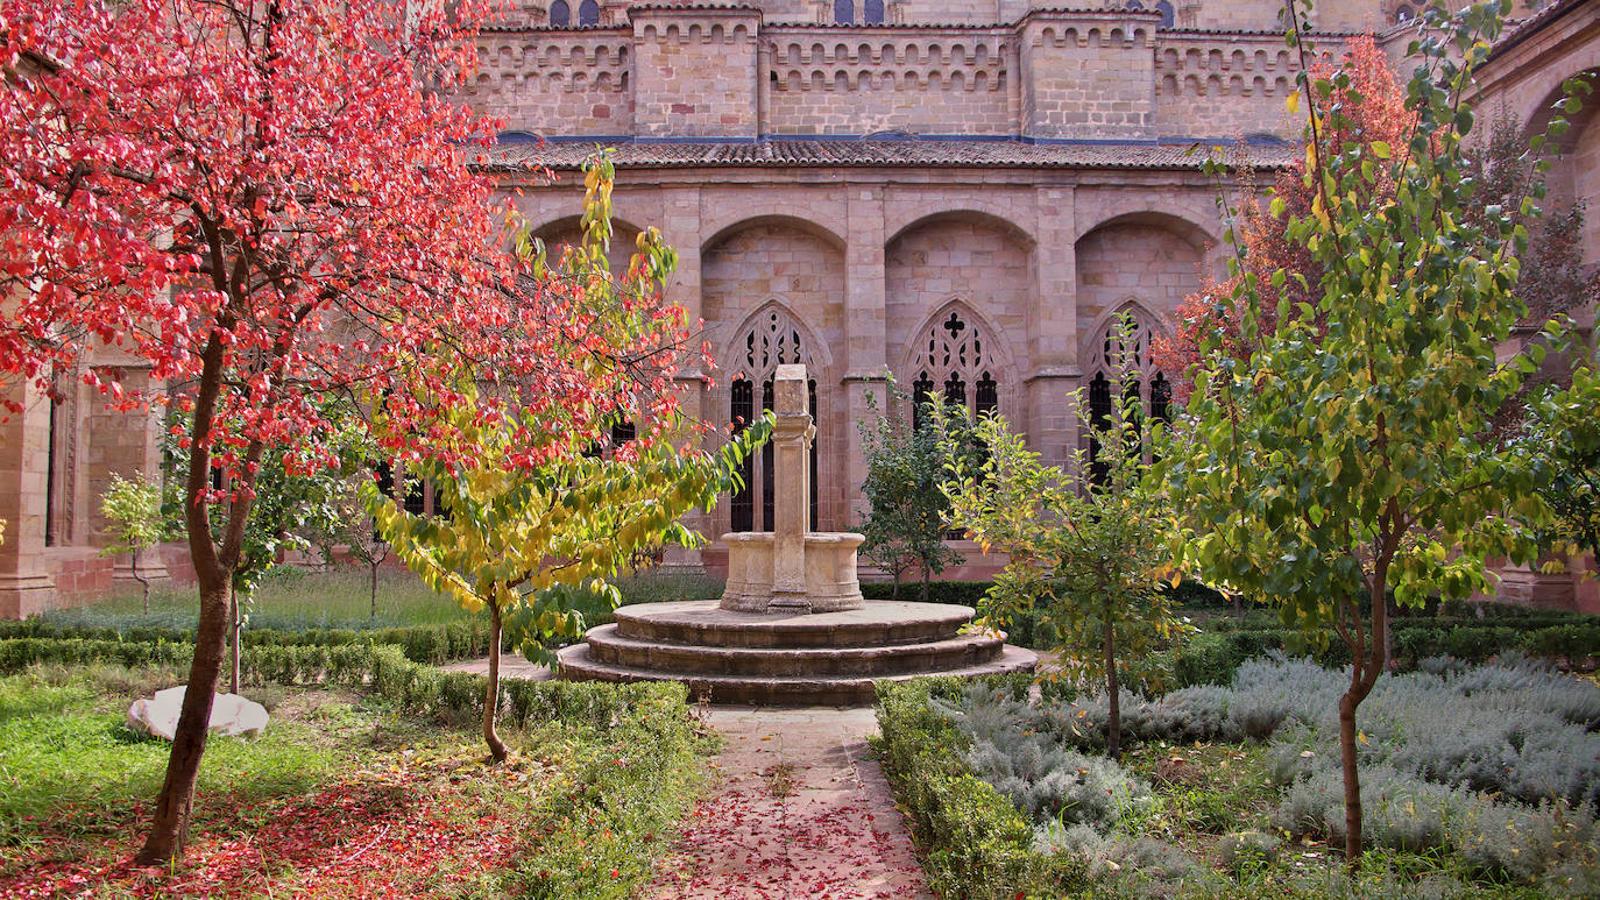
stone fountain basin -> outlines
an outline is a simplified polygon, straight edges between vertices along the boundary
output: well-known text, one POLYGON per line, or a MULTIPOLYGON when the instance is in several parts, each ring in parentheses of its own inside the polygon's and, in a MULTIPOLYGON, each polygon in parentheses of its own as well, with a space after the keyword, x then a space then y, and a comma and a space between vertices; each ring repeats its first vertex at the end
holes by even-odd
MULTIPOLYGON (((865 604, 857 578, 857 550, 865 539, 862 534, 847 532, 807 532, 804 536, 804 561, 806 576, 806 595, 812 614, 859 608, 865 604)), ((722 536, 728 548, 728 577, 722 605, 726 610, 765 611, 774 599, 775 534, 771 532, 733 532, 722 536)))

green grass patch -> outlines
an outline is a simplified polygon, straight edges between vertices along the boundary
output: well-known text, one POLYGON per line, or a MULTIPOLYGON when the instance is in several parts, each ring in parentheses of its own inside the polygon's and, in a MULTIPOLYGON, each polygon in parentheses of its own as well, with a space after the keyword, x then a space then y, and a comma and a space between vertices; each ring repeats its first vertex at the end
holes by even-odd
POLYGON ((51 896, 70 887, 73 895, 260 895, 470 897, 629 897, 642 892, 703 785, 707 740, 696 733, 682 686, 532 685, 510 698, 504 735, 514 754, 506 766, 488 765, 475 721, 436 704, 426 709, 367 688, 264 684, 244 691, 270 708, 273 721, 257 740, 212 737, 202 767, 191 848, 173 871, 138 870, 129 865, 163 775, 169 745, 128 732, 123 723, 127 702, 179 679, 172 667, 139 670, 103 664, 79 667, 39 666, 0 680, 0 893, 51 896))

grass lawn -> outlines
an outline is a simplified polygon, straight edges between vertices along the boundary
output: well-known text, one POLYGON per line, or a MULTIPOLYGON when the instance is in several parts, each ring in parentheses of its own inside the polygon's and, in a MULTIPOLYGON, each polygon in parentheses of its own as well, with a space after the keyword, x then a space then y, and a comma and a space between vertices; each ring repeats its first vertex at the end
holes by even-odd
MULTIPOLYGON (((357 628, 447 624, 471 617, 452 600, 429 589, 407 571, 390 569, 380 572, 376 616, 371 615, 368 573, 363 569, 344 568, 326 572, 311 572, 283 566, 269 575, 251 598, 248 627, 299 630, 314 628, 357 628)), ((197 595, 193 587, 178 588, 162 585, 152 589, 149 614, 142 612, 142 598, 138 592, 123 592, 86 606, 47 612, 42 617, 55 624, 121 628, 136 627, 191 628, 197 617, 197 595)), ((720 597, 723 582, 709 578, 671 574, 647 573, 618 580, 625 604, 720 597)), ((598 597, 585 614, 591 625, 608 622, 610 611, 598 597)))
POLYGON ((269 686, 246 692, 269 707, 274 719, 258 740, 212 737, 204 762, 189 851, 173 871, 130 866, 163 774, 169 745, 128 732, 123 722, 129 699, 179 682, 177 671, 44 667, 0 680, 0 896, 274 896, 625 897, 644 884, 701 784, 700 754, 710 749, 681 706, 670 720, 632 720, 602 726, 566 719, 503 733, 515 756, 506 766, 490 766, 474 723, 417 721, 352 692, 269 686))

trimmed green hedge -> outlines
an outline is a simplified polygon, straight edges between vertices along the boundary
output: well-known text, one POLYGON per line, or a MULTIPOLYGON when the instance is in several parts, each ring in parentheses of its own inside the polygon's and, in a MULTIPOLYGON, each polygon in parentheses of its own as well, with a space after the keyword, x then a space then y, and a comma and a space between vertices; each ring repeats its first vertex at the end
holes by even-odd
MULTIPOLYGON (((399 647, 359 643, 342 645, 258 646, 241 659, 241 678, 246 684, 329 685, 362 688, 414 715, 456 719, 481 717, 486 687, 484 676, 443 671, 409 660, 399 647)), ((503 678, 500 685, 501 714, 513 725, 556 720, 580 720, 603 727, 630 712, 668 711, 687 702, 687 688, 676 682, 616 685, 558 681, 535 682, 503 678)), ((187 665, 192 655, 188 644, 45 638, 0 638, 0 674, 13 674, 35 664, 79 665, 106 662, 130 667, 187 665)))
MULTIPOLYGON (((477 619, 440 625, 393 627, 366 630, 317 628, 301 630, 284 630, 247 627, 240 632, 246 648, 269 646, 299 646, 394 645, 400 647, 408 659, 420 663, 438 664, 454 660, 487 656, 489 642, 487 623, 477 619)), ((59 639, 185 644, 193 641, 194 629, 138 627, 121 628, 62 625, 35 619, 20 621, 0 621, 0 640, 22 638, 59 639)))
MULTIPOLYGON (((1564 624, 1535 627, 1505 624, 1475 624, 1439 625, 1423 620, 1401 620, 1393 625, 1393 644, 1398 667, 1409 668, 1428 657, 1448 656, 1467 662, 1479 663, 1509 651, 1579 665, 1600 655, 1600 624, 1564 624)), ((1230 684, 1234 672, 1244 661, 1273 652, 1309 656, 1323 666, 1344 666, 1350 662, 1344 642, 1334 639, 1321 647, 1311 643, 1303 633, 1290 629, 1254 629, 1207 632, 1194 636, 1176 651, 1170 651, 1174 680, 1178 687, 1206 684, 1230 684)), ((1498 623, 1521 620, 1494 619, 1498 623)))
MULTIPOLYGON (((1086 873, 1080 864, 1066 857, 1040 854, 1032 849, 1033 829, 1016 807, 992 786, 975 775, 961 757, 969 742, 954 724, 930 708, 929 696, 953 695, 965 681, 946 677, 877 683, 877 714, 885 772, 900 802, 906 808, 919 847, 925 852, 925 869, 930 889, 945 898, 1015 898, 1025 896, 1055 897, 1084 886, 1086 873)), ((995 676, 1014 690, 1026 692, 1030 676, 995 676)))

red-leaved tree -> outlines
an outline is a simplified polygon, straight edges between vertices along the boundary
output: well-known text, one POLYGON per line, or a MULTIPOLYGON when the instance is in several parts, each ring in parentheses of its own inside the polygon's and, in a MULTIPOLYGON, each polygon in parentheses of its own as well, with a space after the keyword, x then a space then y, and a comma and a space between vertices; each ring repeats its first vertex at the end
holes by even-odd
MULTIPOLYGON (((1310 215, 1317 190, 1304 182, 1305 161, 1299 161, 1279 172, 1263 199, 1249 169, 1241 168, 1241 191, 1231 217, 1240 259, 1238 272, 1220 280, 1203 273, 1200 289, 1184 298, 1176 311, 1174 332, 1153 342, 1153 359, 1163 371, 1175 374, 1174 392, 1179 401, 1187 397, 1191 386, 1189 371, 1200 360, 1199 346, 1208 335, 1218 335, 1223 349, 1237 360, 1247 360, 1264 330, 1271 331, 1280 301, 1296 304, 1309 300, 1306 285, 1294 280, 1271 284, 1271 273, 1280 270, 1304 273, 1309 284, 1316 284, 1316 267, 1306 250, 1285 238, 1285 223, 1289 218, 1310 215), (1235 299, 1238 282, 1245 278, 1259 279, 1263 313, 1256 333, 1246 333, 1242 326, 1243 314, 1235 299)), ((1312 98, 1322 120, 1332 119, 1321 114, 1335 105, 1348 111, 1338 134, 1330 135, 1331 146, 1352 143, 1366 148, 1374 141, 1399 146, 1408 134, 1416 115, 1406 110, 1404 92, 1396 80, 1389 61, 1370 36, 1353 37, 1347 48, 1348 68, 1326 59, 1311 67, 1313 83, 1340 69, 1350 74, 1350 89, 1333 91, 1328 97, 1312 98), (1360 104, 1347 103, 1348 91, 1359 93, 1360 104)), ((1364 202, 1380 202, 1394 190, 1379 165, 1364 202)))
MULTIPOLYGON (((143 359, 179 413, 186 417, 185 522, 201 602, 189 685, 152 827, 138 860, 163 863, 182 851, 224 649, 228 582, 238 563, 261 460, 270 448, 284 448, 289 467, 330 465, 328 399, 340 395, 379 396, 396 384, 397 358, 423 347, 449 347, 467 357, 495 358, 516 349, 514 285, 491 181, 464 166, 464 155, 491 138, 495 126, 424 88, 459 78, 474 62, 473 27, 485 13, 480 0, 436 4, 397 4, 374 0, 8 0, 0 10, 0 334, 0 372, 45 387, 80 370, 88 356, 110 346, 143 359)), ((539 359, 551 372, 526 378, 526 391, 553 397, 583 385, 582 371, 539 359)), ((137 396, 107 378, 99 385, 111 402, 131 411, 157 398, 137 396)), ((410 393, 449 398, 448 384, 410 393)))

